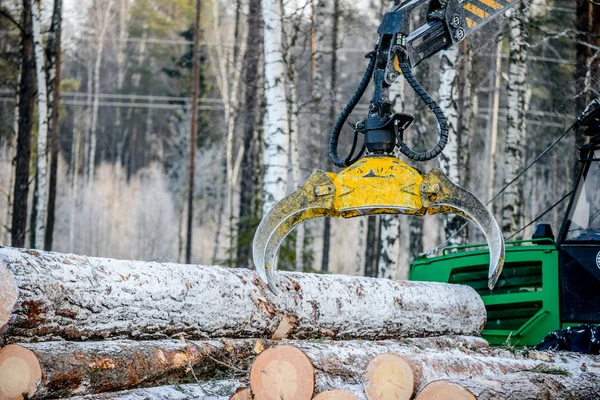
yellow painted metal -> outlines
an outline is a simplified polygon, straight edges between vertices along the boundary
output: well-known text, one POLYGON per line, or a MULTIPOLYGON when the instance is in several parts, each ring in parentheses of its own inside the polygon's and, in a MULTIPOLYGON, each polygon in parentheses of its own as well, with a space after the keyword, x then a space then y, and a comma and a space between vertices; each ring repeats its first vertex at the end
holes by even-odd
POLYGON ((337 175, 333 180, 336 191, 334 202, 334 210, 346 219, 360 215, 389 213, 394 214, 424 214, 419 188, 424 178, 413 168, 393 157, 381 156, 375 157, 366 157, 337 175))
POLYGON ((273 273, 278 249, 285 238, 296 226, 309 219, 324 217, 336 217, 350 218, 359 216, 379 214, 404 214, 422 216, 426 214, 451 213, 462 215, 476 224, 484 233, 490 244, 490 259, 489 288, 494 286, 502 269, 504 257, 504 243, 500 229, 489 209, 471 193, 453 183, 440 171, 435 169, 422 176, 418 171, 394 157, 388 156, 367 156, 338 174, 316 170, 302 187, 281 201, 263 218, 254 237, 253 248, 254 263, 261 278, 268 283, 272 291, 276 292, 273 273))

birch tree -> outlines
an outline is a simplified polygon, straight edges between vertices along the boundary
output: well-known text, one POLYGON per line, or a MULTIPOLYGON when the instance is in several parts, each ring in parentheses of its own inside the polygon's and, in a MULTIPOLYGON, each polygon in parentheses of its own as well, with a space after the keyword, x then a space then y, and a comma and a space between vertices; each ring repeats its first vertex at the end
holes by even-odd
POLYGON ((21 74, 19 90, 18 128, 16 150, 13 210, 11 226, 11 243, 13 247, 24 247, 27 222, 27 203, 29 191, 29 168, 31 153, 31 137, 35 90, 35 61, 32 30, 31 0, 23 0, 21 30, 22 55, 21 74))
MULTIPOLYGON (((336 115, 338 111, 336 106, 337 98, 337 73, 338 75, 337 66, 338 57, 337 59, 338 44, 340 11, 340 0, 333 0, 334 7, 332 17, 333 18, 331 36, 332 40, 330 79, 330 96, 329 121, 335 121, 336 115)), ((329 270, 329 258, 331 234, 331 221, 328 217, 324 219, 323 240, 323 247, 321 267, 321 271, 325 272, 329 270)), ((323 148, 324 160, 329 160, 327 141, 322 142, 323 148)))
POLYGON ((33 0, 31 4, 32 22, 32 31, 35 57, 37 82, 38 127, 37 148, 37 161, 36 176, 38 191, 36 209, 35 234, 35 243, 32 243, 33 247, 40 249, 42 248, 45 235, 46 202, 47 172, 47 140, 48 122, 47 113, 48 109, 47 102, 46 74, 44 64, 44 53, 41 41, 40 27, 41 17, 37 0, 33 0))
POLYGON ((288 169, 289 147, 289 127, 285 85, 285 63, 283 57, 282 29, 281 24, 282 8, 279 0, 262 0, 262 8, 264 24, 264 53, 266 112, 264 123, 264 152, 263 156, 264 170, 263 195, 263 214, 267 213, 277 201, 281 200, 286 195, 288 169))
POLYGON ((200 27, 201 9, 202 5, 201 0, 196 0, 194 31, 193 59, 192 74, 192 105, 189 150, 188 190, 187 197, 188 202, 187 217, 186 245, 185 258, 187 264, 191 263, 191 256, 194 208, 193 206, 195 182, 196 149, 197 145, 198 125, 198 103, 200 79, 200 40, 201 32, 200 27))
POLYGON ((256 158, 260 145, 257 135, 258 107, 260 101, 258 82, 260 81, 259 68, 262 48, 263 34, 261 23, 261 0, 249 0, 248 11, 248 29, 246 50, 243 56, 243 65, 242 78, 244 85, 244 97, 242 105, 242 112, 243 146, 244 150, 241 167, 240 197, 238 219, 239 217, 237 244, 237 266, 247 268, 250 264, 250 240, 247 240, 252 229, 253 210, 252 205, 255 190, 254 183, 256 179, 254 175, 256 158))
POLYGON ((54 5, 50 31, 48 37, 48 42, 46 50, 46 63, 48 86, 48 98, 49 112, 48 129, 51 139, 49 188, 48 193, 48 206, 46 230, 44 241, 44 250, 52 250, 55 216, 57 176, 58 172, 59 140, 59 108, 62 52, 61 47, 62 23, 62 0, 54 0, 54 5))
MULTIPOLYGON (((509 21, 510 29, 508 82, 507 89, 508 98, 507 131, 505 146, 505 185, 514 179, 523 166, 523 162, 526 128, 526 120, 529 104, 528 98, 527 65, 527 27, 529 19, 529 1, 525 0, 510 11, 509 21)), ((522 202, 518 184, 511 184, 504 193, 504 199, 502 213, 502 230, 506 233, 514 232, 521 223, 522 215, 522 202)))
MULTIPOLYGON (((439 167, 448 177, 453 183, 460 184, 459 161, 460 157, 458 131, 458 78, 457 69, 460 53, 458 47, 455 46, 449 50, 442 52, 440 58, 440 70, 439 77, 440 81, 439 94, 439 105, 447 118, 449 134, 448 143, 442 154, 438 157, 439 167)), ((444 219, 444 228, 446 237, 450 237, 463 224, 463 219, 455 214, 445 214, 444 219)), ((461 243, 461 237, 458 235, 449 241, 449 245, 456 245, 461 243)))
MULTIPOLYGON (((377 276, 380 278, 393 279, 397 277, 397 271, 400 255, 400 235, 401 231, 400 218, 398 215, 380 215, 380 229, 378 271, 377 276)), ((390 88, 390 100, 394 108, 394 112, 401 113, 404 111, 405 103, 405 80, 401 75, 394 84, 390 88)), ((392 0, 392 5, 396 3, 392 0)))
POLYGON ((100 70, 102 63, 105 42, 105 38, 112 16, 113 0, 108 0, 104 1, 96 0, 94 3, 94 10, 93 14, 96 37, 95 57, 94 61, 93 74, 91 78, 93 82, 93 92, 91 118, 90 124, 89 139, 88 178, 89 182, 93 181, 95 171, 97 139, 98 113, 99 109, 100 77, 100 70))
MULTIPOLYGON (((240 29, 236 27, 233 37, 234 48, 226 52, 221 35, 222 26, 218 2, 212 4, 213 29, 214 33, 213 40, 215 44, 216 54, 210 56, 210 60, 217 79, 216 80, 224 105, 224 117, 227 128, 226 137, 226 146, 225 169, 223 186, 226 192, 226 204, 227 226, 228 246, 228 259, 229 265, 233 265, 234 246, 235 236, 234 228, 235 224, 234 220, 235 216, 233 205, 234 201, 234 190, 237 180, 237 175, 233 172, 240 169, 234 159, 234 134, 236 126, 236 117, 240 103, 239 89, 242 69, 237 65, 238 52, 245 53, 245 37, 235 37, 240 34, 240 29)), ((217 255, 220 238, 222 213, 220 213, 217 229, 215 253, 217 255)), ((237 158, 241 161, 243 155, 244 147, 240 146, 237 158)), ((236 7, 236 13, 241 10, 236 7)), ((236 24, 240 19, 236 17, 236 24)))

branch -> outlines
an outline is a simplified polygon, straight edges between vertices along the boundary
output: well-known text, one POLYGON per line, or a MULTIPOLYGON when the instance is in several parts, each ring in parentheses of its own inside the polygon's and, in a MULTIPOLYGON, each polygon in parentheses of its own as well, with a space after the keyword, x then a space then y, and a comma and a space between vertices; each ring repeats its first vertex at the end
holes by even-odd
POLYGON ((20 31, 23 35, 25 35, 25 31, 21 25, 6 11, 2 8, 0 8, 0 15, 4 17, 14 24, 20 31))

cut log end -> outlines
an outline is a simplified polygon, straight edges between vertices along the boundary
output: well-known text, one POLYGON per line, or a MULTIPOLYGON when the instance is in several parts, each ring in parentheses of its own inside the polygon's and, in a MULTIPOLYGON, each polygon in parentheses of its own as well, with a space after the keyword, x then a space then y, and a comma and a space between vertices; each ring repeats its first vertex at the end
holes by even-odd
POLYGON ((9 270, 4 264, 0 263, 0 287, 3 289, 0 292, 0 333, 3 327, 8 323, 9 318, 16 303, 18 294, 14 277, 9 270))
POLYGON ((389 353, 377 355, 368 365, 366 377, 365 392, 369 400, 407 400, 411 399, 414 389, 414 373, 408 362, 402 357, 398 355, 389 353))
POLYGON ((315 396, 313 400, 359 400, 358 397, 353 394, 343 390, 331 390, 322 392, 315 396))
POLYGON ((450 381, 441 380, 430 383, 422 389, 416 397, 415 400, 445 400, 449 399, 458 400, 476 400, 476 398, 469 390, 458 384, 450 381))
POLYGON ((8 345, 0 350, 0 400, 13 400, 22 399, 26 396, 30 398, 34 394, 42 376, 40 363, 34 353, 28 349, 17 345, 8 345))
POLYGON ((252 400, 252 394, 249 388, 239 388, 230 398, 230 400, 252 400))
POLYGON ((280 345, 268 349, 258 355, 252 366, 250 373, 250 385, 252 392, 257 399, 272 400, 308 400, 312 399, 315 383, 315 375, 314 368, 310 360, 301 350, 290 346, 280 345))

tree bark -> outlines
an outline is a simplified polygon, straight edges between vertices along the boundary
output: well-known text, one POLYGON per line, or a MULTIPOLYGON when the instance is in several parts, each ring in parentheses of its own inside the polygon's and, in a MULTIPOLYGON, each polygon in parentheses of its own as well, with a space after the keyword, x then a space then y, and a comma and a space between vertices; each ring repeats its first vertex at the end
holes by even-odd
MULTIPOLYGON (((211 379, 217 375, 234 377, 241 370, 247 370, 257 354, 255 352, 265 347, 259 340, 216 340, 193 342, 186 342, 171 340, 159 341, 107 341, 85 342, 51 342, 8 345, 0 350, 0 383, 13 379, 10 390, 16 394, 27 393, 30 399, 52 398, 99 393, 134 388, 139 385, 155 385, 168 382, 184 382, 191 377, 204 380, 211 379), (14 374, 14 366, 27 365, 30 373, 14 374)), ((0 398, 7 395, 0 390, 0 398)))
MULTIPOLYGON (((474 377, 501 377, 508 374, 530 371, 541 373, 569 375, 576 380, 583 374, 598 374, 600 370, 599 357, 573 353, 551 353, 532 351, 528 354, 499 349, 491 348, 481 338, 459 337, 441 337, 378 342, 360 341, 287 341, 283 347, 292 347, 302 352, 308 359, 314 372, 315 392, 337 389, 353 391, 357 384, 363 384, 368 398, 372 400, 382 400, 387 398, 410 399, 430 382, 441 379, 470 379, 474 377), (395 391, 393 397, 382 397, 376 393, 389 393, 395 391)), ((284 364, 299 365, 298 357, 290 357, 281 352, 276 358, 277 363, 284 364)), ((267 354, 265 352, 258 355, 254 365, 267 354)), ((278 346, 268 350, 271 354, 276 353, 278 346)))
POLYGON ((100 76, 104 47, 104 42, 111 18, 112 7, 114 0, 109 0, 100 6, 97 12, 102 13, 97 28, 97 40, 96 51, 93 70, 93 92, 89 139, 88 181, 93 183, 95 172, 97 140, 97 131, 99 107, 100 76))
POLYGON ((562 399, 583 400, 600 398, 600 376, 596 373, 579 372, 574 375, 565 376, 560 373, 551 373, 519 372, 489 377, 479 377, 460 379, 447 379, 432 382, 421 391, 415 400, 430 400, 444 398, 450 398, 458 400, 490 400, 495 399, 512 400, 533 399, 556 400, 562 399))
POLYGON ((33 206, 36 208, 35 229, 35 241, 31 243, 32 247, 41 249, 43 246, 45 235, 46 212, 47 200, 46 194, 47 190, 47 150, 48 116, 48 100, 47 95, 45 63, 43 46, 41 42, 41 35, 40 31, 41 17, 37 1, 33 0, 31 4, 32 20, 32 30, 36 63, 38 120, 37 145, 36 186, 37 196, 33 206))
POLYGON ((31 148, 31 133, 35 91, 35 63, 32 31, 31 0, 23 0, 22 17, 22 55, 21 74, 19 90, 18 129, 16 148, 15 174, 13 202, 13 211, 11 227, 11 242, 13 247, 24 247, 27 227, 27 203, 29 191, 29 179, 31 148))
POLYGON ((251 264, 251 238, 254 230, 252 206, 254 193, 254 166, 257 155, 257 147, 261 145, 256 138, 256 130, 259 98, 257 83, 259 79, 259 66, 262 49, 263 34, 261 23, 261 0, 250 0, 248 7, 248 29, 246 50, 243 57, 243 80, 245 88, 242 110, 243 124, 243 142, 244 150, 241 167, 240 196, 238 219, 239 217, 237 243, 237 266, 249 268, 251 264))
POLYGON ((213 400, 229 400, 238 388, 243 387, 242 383, 236 380, 218 380, 214 381, 192 384, 153 387, 136 389, 118 392, 106 393, 84 396, 77 396, 69 398, 72 400, 146 400, 150 399, 155 400, 196 400, 200 399, 213 400))
MULTIPOLYGON (((440 169, 447 175, 450 180, 456 184, 461 184, 459 165, 460 153, 460 147, 458 135, 458 105, 459 101, 458 90, 458 77, 457 70, 460 54, 458 47, 456 46, 441 53, 439 99, 439 105, 447 118, 449 135, 448 142, 444 151, 438 158, 440 169)), ((458 230, 464 221, 463 218, 455 214, 444 214, 444 229, 447 239, 458 230)), ((460 245, 462 242, 462 237, 458 235, 449 241, 449 245, 460 245)))
MULTIPOLYGON (((333 122, 338 112, 337 105, 337 60, 338 41, 339 29, 340 7, 340 0, 333 0, 334 7, 332 17, 333 18, 331 35, 332 39, 331 50, 330 89, 330 97, 329 120, 333 122)), ((321 265, 321 271, 325 272, 329 271, 330 241, 331 243, 331 222, 329 218, 325 218, 323 230, 323 247, 321 265)), ((324 162, 329 162, 328 145, 328 140, 321 143, 323 151, 323 158, 324 162)))
POLYGON ((116 260, 3 248, 0 252, 0 282, 6 293, 0 304, 0 329, 4 326, 5 342, 58 339, 81 340, 113 337, 147 339, 183 334, 190 338, 221 337, 249 337, 366 339, 454 334, 478 335, 486 320, 485 306, 471 287, 429 282, 392 281, 334 275, 283 273, 277 275, 279 296, 272 295, 253 270, 116 260))
MULTIPOLYGON (((527 93, 527 33, 529 17, 529 1, 525 0, 512 9, 509 21, 510 27, 508 85, 507 90, 508 98, 507 133, 505 147, 505 175, 504 184, 506 185, 514 179, 523 166, 526 126, 526 120, 528 108, 527 93)), ((502 231, 508 234, 515 232, 522 223, 522 206, 521 193, 519 193, 520 184, 514 183, 505 190, 502 213, 502 231)))
POLYGON ((202 4, 200 0, 196 0, 196 8, 194 30, 193 64, 192 79, 192 104, 189 153, 188 180, 188 195, 187 220, 186 243, 185 260, 187 264, 191 263, 191 259, 193 232, 194 197, 195 183, 195 162, 197 144, 198 126, 198 106, 200 75, 200 41, 201 31, 200 27, 201 9, 202 4))
MULTIPOLYGON (((587 106, 595 96, 599 89, 597 83, 595 86, 593 77, 596 76, 600 67, 600 53, 597 49, 600 44, 600 24, 597 23, 600 17, 600 5, 598 2, 589 0, 576 0, 576 9, 575 28, 578 35, 578 40, 575 45, 576 54, 575 81, 576 90, 575 107, 576 117, 580 116, 587 106)), ((577 130, 575 138, 575 160, 578 160, 578 149, 588 140, 581 130, 577 130)), ((574 175, 579 168, 574 168, 574 175)))
POLYGON ((285 197, 287 186, 289 146, 289 129, 285 87, 285 64, 283 54, 281 19, 283 11, 279 0, 262 0, 262 7, 264 26, 264 55, 266 111, 264 126, 264 152, 263 156, 264 170, 263 195, 263 214, 267 213, 278 201, 285 197))
POLYGON ((378 245, 378 232, 379 234, 378 220, 377 216, 369 216, 367 219, 367 231, 366 238, 365 255, 364 259, 365 263, 364 276, 369 277, 377 277, 378 245))
POLYGON ((50 160, 50 167, 46 229, 44 240, 44 250, 52 250, 55 217, 57 176, 58 172, 59 140, 60 129, 59 124, 60 86, 61 76, 61 66, 62 52, 61 47, 62 25, 62 0, 54 0, 54 6, 50 31, 48 38, 48 43, 46 51, 48 86, 49 122, 48 127, 51 139, 50 160))

